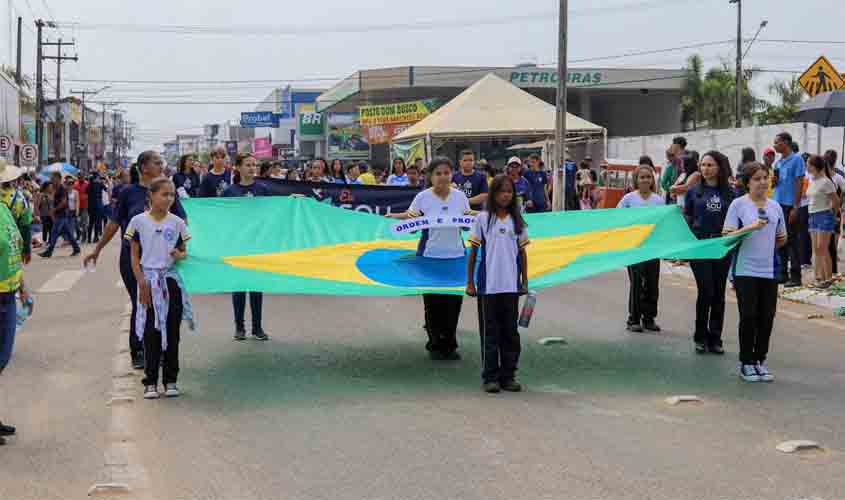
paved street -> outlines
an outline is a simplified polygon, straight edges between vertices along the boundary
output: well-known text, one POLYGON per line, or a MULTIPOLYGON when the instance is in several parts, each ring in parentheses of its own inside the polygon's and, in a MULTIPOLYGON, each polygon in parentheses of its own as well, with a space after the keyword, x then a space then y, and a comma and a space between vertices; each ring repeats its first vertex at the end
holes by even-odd
MULTIPOLYGON (((183 333, 181 400, 142 401, 138 374, 127 380, 134 402, 109 407, 115 373, 126 368, 112 362, 125 335, 119 328, 127 300, 116 282, 115 248, 109 249, 94 274, 86 274, 67 291, 38 295, 37 312, 20 335, 16 354, 0 384, 0 417, 19 426, 20 434, 1 450, 0 498, 20 500, 82 498, 93 484, 115 482, 130 486, 129 498, 172 499, 419 499, 558 498, 751 499, 842 498, 845 487, 843 365, 845 323, 806 320, 809 307, 784 303, 776 327, 771 364, 778 378, 774 385, 744 384, 735 377, 736 305, 729 305, 726 358, 695 356, 687 339, 694 293, 687 281, 663 276, 660 319, 665 331, 658 335, 631 335, 623 330, 627 280, 621 271, 541 293, 533 327, 524 333, 521 378, 529 390, 521 394, 485 395, 479 389, 479 350, 472 302, 466 301, 461 323, 462 363, 431 363, 423 353, 422 306, 419 298, 387 299, 308 297, 268 297, 264 305, 271 342, 232 342, 229 297, 196 297, 201 334, 183 333), (798 456, 778 453, 774 446, 788 439, 811 439, 822 443, 826 451, 798 456), (704 403, 670 407, 662 400, 676 394, 697 394, 704 403), (537 339, 563 335, 569 345, 540 346, 537 339), (122 466, 119 481, 110 471, 122 466)), ((36 290, 62 270, 78 270, 77 262, 62 257, 29 266, 28 278, 36 290)))

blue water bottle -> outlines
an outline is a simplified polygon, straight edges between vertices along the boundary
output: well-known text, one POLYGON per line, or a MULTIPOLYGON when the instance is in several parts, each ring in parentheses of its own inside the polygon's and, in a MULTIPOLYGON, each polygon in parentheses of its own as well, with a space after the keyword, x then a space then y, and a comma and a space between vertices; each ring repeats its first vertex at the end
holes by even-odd
MULTIPOLYGON (((33 302, 30 296, 23 304, 16 308, 16 322, 17 328, 21 328, 32 312, 32 308, 33 302)), ((17 297, 19 298, 19 294, 17 297)))

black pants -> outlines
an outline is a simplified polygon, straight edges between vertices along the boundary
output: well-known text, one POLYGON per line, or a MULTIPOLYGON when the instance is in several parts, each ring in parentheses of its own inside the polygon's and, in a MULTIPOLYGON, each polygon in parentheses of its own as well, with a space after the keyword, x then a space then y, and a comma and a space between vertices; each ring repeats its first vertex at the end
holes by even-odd
POLYGON ((168 278, 167 285, 170 299, 166 322, 167 334, 167 349, 162 353, 162 332, 155 328, 155 313, 151 306, 147 311, 143 342, 146 355, 145 362, 145 377, 143 381, 143 385, 157 385, 160 365, 162 373, 162 381, 164 385, 177 382, 179 370, 179 353, 180 331, 183 310, 181 290, 175 280, 168 278))
POLYGON ((460 315, 463 300, 462 296, 455 295, 423 294, 426 327, 429 339, 426 348, 429 352, 450 353, 456 351, 458 347, 456 335, 457 326, 460 315))
POLYGON ((42 217, 42 235, 43 243, 47 246, 49 245, 53 226, 53 220, 51 216, 42 217))
POLYGON ((832 261, 832 273, 837 275, 838 271, 838 243, 841 233, 841 221, 837 217, 836 224, 836 230, 831 236, 829 243, 828 249, 830 253, 832 261))
POLYGON ((694 338, 695 343, 702 343, 712 346, 722 346, 722 333, 724 321, 726 285, 731 263, 731 254, 724 258, 715 260, 691 260, 690 264, 696 281, 698 292, 696 304, 696 314, 694 338))
POLYGON ((740 362, 744 364, 753 364, 766 361, 776 310, 778 294, 778 285, 776 280, 771 279, 738 276, 734 278, 740 318, 739 326, 740 362))
POLYGON ((245 331, 245 317, 246 299, 247 293, 249 296, 251 315, 252 333, 255 334, 262 331, 262 320, 263 294, 259 292, 234 292, 232 298, 236 329, 238 331, 245 331))
POLYGON ((143 352, 143 344, 138 338, 136 334, 137 298, 138 291, 135 276, 131 268, 131 257, 129 247, 124 243, 121 248, 119 266, 121 277, 131 301, 131 309, 129 335, 129 342, 130 352, 133 359, 143 352))
POLYGON ((800 241, 799 252, 801 265, 811 265, 813 252, 812 243, 809 231, 809 206, 799 207, 798 220, 798 229, 800 241))
POLYGON ((780 262, 780 275, 785 279, 801 282, 800 222, 798 220, 793 224, 788 223, 793 207, 781 205, 787 224, 787 240, 786 245, 779 250, 780 262))
POLYGON ((100 215, 100 210, 94 209, 89 211, 89 224, 88 228, 87 241, 91 242, 95 241, 99 239, 102 233, 102 218, 100 215))
POLYGON ((660 260, 651 260, 628 267, 628 272, 630 284, 629 295, 629 313, 628 324, 637 324, 654 321, 657 315, 659 291, 660 260))
POLYGON ((481 303, 482 313, 481 335, 482 341, 481 348, 483 369, 482 378, 484 382, 506 382, 514 379, 521 351, 520 338, 517 327, 518 318, 519 294, 495 294, 491 295, 480 296, 477 300, 481 303))

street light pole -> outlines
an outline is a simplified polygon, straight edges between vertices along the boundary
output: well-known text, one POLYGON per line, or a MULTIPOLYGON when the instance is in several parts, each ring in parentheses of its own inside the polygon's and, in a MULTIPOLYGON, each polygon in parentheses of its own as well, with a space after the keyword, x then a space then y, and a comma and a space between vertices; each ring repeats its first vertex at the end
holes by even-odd
POLYGON ((742 49, 742 0, 730 0, 730 3, 735 3, 737 6, 737 30, 736 53, 736 111, 735 128, 741 128, 742 124, 742 91, 743 84, 742 61, 743 56, 742 49))
POLYGON ((565 210, 565 182, 566 140, 567 94, 568 72, 567 68, 568 20, 568 0, 560 0, 559 7, 558 58, 558 81, 556 111, 556 130, 555 155, 553 169, 553 194, 552 207, 554 211, 565 210))

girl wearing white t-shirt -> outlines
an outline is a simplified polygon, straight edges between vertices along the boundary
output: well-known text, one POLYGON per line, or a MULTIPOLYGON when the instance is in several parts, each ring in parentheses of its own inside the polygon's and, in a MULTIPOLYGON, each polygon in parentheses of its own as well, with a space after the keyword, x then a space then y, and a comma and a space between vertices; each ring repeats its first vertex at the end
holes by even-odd
POLYGON ((746 233, 751 233, 740 242, 734 254, 731 270, 735 287, 739 312, 740 377, 749 382, 770 382, 774 379, 766 363, 776 310, 778 294, 777 269, 777 251, 786 244, 787 235, 784 214, 780 204, 766 197, 769 180, 769 171, 759 163, 753 162, 745 165, 742 172, 743 182, 748 187, 748 194, 734 200, 729 207, 723 229, 724 234, 734 236, 746 233))
MULTIPOLYGON (((627 323, 627 330, 634 332, 642 332, 646 330, 657 332, 661 329, 656 323, 659 289, 660 259, 654 259, 627 267, 630 282, 629 297, 629 317, 627 323)), ((656 193, 657 187, 654 169, 648 165, 640 165, 633 173, 632 186, 635 190, 625 195, 616 208, 637 208, 666 205, 664 199, 656 193)))
POLYGON ((519 296, 527 292, 528 280, 526 247, 529 243, 526 227, 515 193, 516 189, 512 178, 501 174, 492 181, 485 211, 477 217, 469 239, 472 246, 467 262, 467 295, 479 298, 480 316, 483 391, 496 394, 501 391, 518 392, 523 389, 516 380, 515 375, 521 350, 519 333, 517 329, 519 296), (480 250, 482 257, 481 264, 476 275, 476 261, 480 250))
POLYGON ((814 264, 816 281, 812 287, 824 289, 829 287, 832 282, 832 259, 829 249, 830 240, 835 231, 836 225, 834 210, 839 210, 839 202, 836 186, 833 181, 824 159, 817 155, 811 155, 807 163, 807 172, 813 179, 807 190, 809 217, 809 230, 813 247, 814 264))
MULTIPOLYGON (((442 157, 433 159, 426 170, 432 187, 417 194, 407 212, 391 215, 392 218, 401 219, 440 215, 447 216, 462 215, 470 211, 469 200, 461 190, 452 188, 452 173, 455 167, 451 160, 442 157)), ((424 294, 425 322, 429 340, 426 347, 433 360, 459 360, 456 332, 463 300, 462 296, 456 295, 424 294)), ((418 247, 417 256, 436 259, 459 259, 465 257, 465 249, 460 229, 456 227, 424 229, 418 247)))

